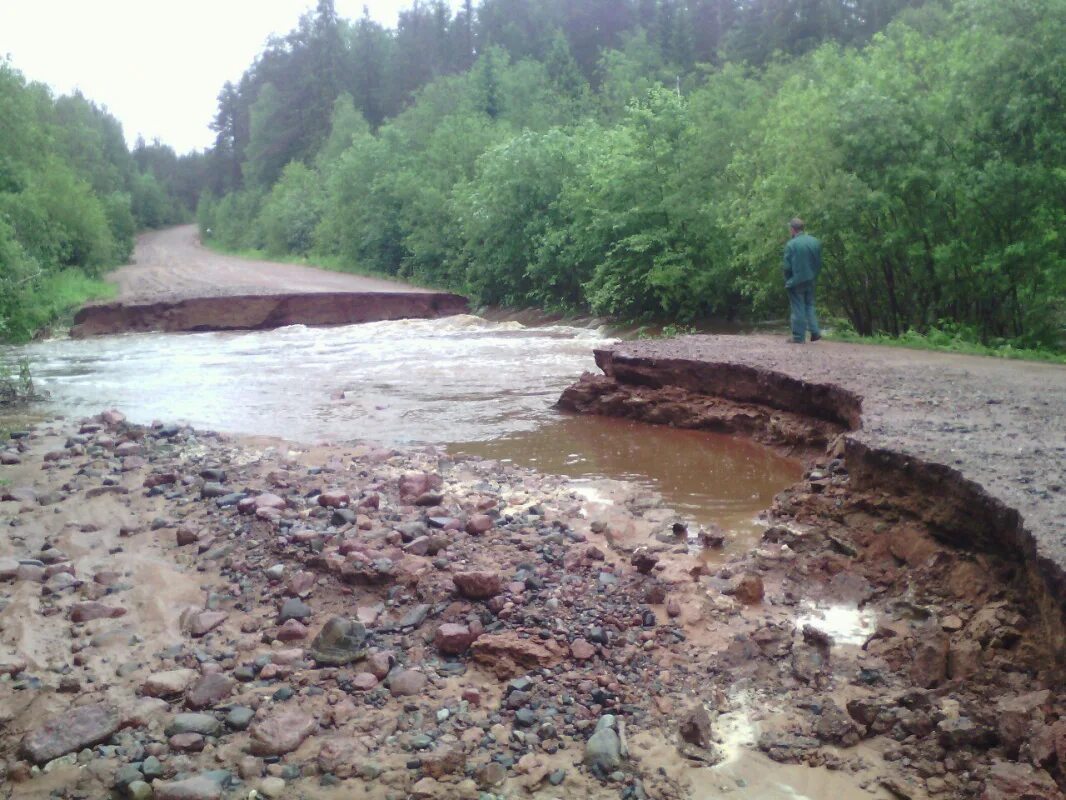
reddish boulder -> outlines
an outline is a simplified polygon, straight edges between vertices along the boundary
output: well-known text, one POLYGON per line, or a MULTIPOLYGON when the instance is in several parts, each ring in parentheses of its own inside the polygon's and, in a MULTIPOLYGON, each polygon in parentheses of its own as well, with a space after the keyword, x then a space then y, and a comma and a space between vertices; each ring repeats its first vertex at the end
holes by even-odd
POLYGON ((103 704, 93 704, 72 709, 47 721, 42 725, 29 731, 22 740, 20 748, 23 757, 35 764, 42 764, 71 752, 75 752, 107 741, 120 727, 120 717, 113 707, 103 704))
POLYGON ((453 623, 445 623, 440 626, 436 632, 434 642, 439 652, 445 655, 458 655, 466 651, 477 637, 467 626, 453 623))
POLYGON ((474 660, 487 666, 501 679, 522 675, 534 669, 555 667, 559 660, 559 656, 532 639, 521 639, 516 632, 507 631, 503 633, 482 635, 472 646, 474 660))
POLYGON ((408 472, 399 479, 399 492, 402 501, 410 502, 433 491, 441 488, 442 480, 440 475, 422 472, 408 472))
POLYGON ((219 673, 203 675, 186 692, 186 704, 190 709, 199 710, 214 707, 230 696, 235 685, 235 681, 227 676, 219 673))
POLYGON ((989 772, 980 800, 1063 800, 1063 795, 1050 775, 1045 771, 1021 764, 1001 761, 993 764, 989 772))
POLYGON ((494 527, 494 521, 491 516, 484 514, 475 514, 468 519, 465 528, 467 533, 475 536, 484 534, 494 527))
POLYGON ((296 749, 317 729, 317 722, 312 716, 298 709, 282 709, 256 723, 252 729, 250 748, 252 754, 262 756, 274 756, 283 755, 296 749))
POLYGON ((349 494, 340 490, 323 491, 318 497, 317 501, 320 506, 330 508, 337 508, 346 507, 350 502, 350 498, 349 494))
POLYGON ((501 593, 502 587, 502 580, 497 573, 486 571, 471 571, 467 572, 457 573, 453 576, 453 582, 461 595, 469 599, 479 600, 488 599, 501 593))
POLYGON ((72 622, 80 623, 98 619, 122 617, 127 613, 126 609, 119 607, 114 607, 95 601, 87 601, 74 604, 71 609, 70 618, 72 622))

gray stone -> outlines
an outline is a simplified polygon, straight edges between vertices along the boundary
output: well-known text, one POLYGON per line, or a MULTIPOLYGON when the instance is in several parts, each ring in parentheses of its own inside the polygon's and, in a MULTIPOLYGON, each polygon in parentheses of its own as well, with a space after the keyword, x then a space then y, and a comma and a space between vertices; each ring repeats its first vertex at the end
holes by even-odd
POLYGON ((363 645, 366 639, 366 629, 361 623, 342 617, 334 617, 327 622, 311 643, 309 655, 318 665, 333 666, 343 666, 365 657, 367 651, 363 645))
POLYGON ((236 706, 230 710, 225 719, 226 725, 235 730, 244 730, 248 727, 255 715, 255 710, 244 706, 236 706))
POLYGON ((613 728, 605 726, 596 731, 588 741, 586 745, 585 762, 590 768, 598 769, 604 772, 612 771, 621 766, 621 743, 618 735, 613 728))
POLYGON ((312 614, 312 609, 298 598, 287 598, 283 604, 278 620, 279 625, 291 619, 302 620, 309 618, 312 614))
POLYGON ((204 713, 183 713, 175 715, 165 729, 166 736, 170 736, 187 733, 196 733, 206 736, 217 736, 221 731, 222 725, 213 715, 204 713))
POLYGON ((21 752, 26 759, 37 764, 42 764, 59 757, 107 741, 120 727, 120 716, 113 707, 103 704, 94 704, 73 709, 50 719, 42 725, 28 732, 21 742, 21 752))

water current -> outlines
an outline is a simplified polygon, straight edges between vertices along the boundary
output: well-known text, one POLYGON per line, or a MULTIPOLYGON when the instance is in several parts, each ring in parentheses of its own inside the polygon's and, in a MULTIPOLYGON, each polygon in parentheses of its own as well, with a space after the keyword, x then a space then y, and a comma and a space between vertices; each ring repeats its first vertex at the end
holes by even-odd
POLYGON ((407 320, 325 328, 295 326, 269 331, 178 334, 130 334, 81 340, 57 339, 8 350, 7 356, 25 355, 31 360, 36 383, 51 395, 46 409, 55 414, 90 415, 110 406, 122 409, 133 422, 184 421, 198 427, 243 434, 275 436, 306 443, 359 440, 393 444, 445 444, 455 451, 502 460, 585 481, 612 479, 639 483, 662 494, 678 511, 701 523, 714 522, 728 529, 749 528, 755 515, 768 506, 774 494, 799 478, 797 465, 747 441, 697 432, 672 430, 619 420, 565 416, 553 408, 559 394, 585 370, 595 370, 592 349, 608 342, 602 329, 557 325, 531 325, 464 315, 437 320, 407 320))

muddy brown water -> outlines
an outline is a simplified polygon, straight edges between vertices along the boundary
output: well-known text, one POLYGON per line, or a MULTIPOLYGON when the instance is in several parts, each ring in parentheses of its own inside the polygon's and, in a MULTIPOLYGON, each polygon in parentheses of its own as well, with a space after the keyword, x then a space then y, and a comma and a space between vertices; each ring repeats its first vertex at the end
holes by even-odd
POLYGON ((182 334, 131 334, 86 340, 56 339, 6 351, 7 358, 24 355, 31 360, 36 383, 52 395, 42 410, 54 414, 87 416, 107 407, 121 408, 134 422, 183 421, 198 427, 242 434, 277 436, 300 442, 367 440, 390 444, 445 444, 455 451, 569 476, 591 487, 604 480, 628 481, 658 493, 679 513, 700 524, 716 524, 741 535, 757 532, 756 515, 769 506, 774 494, 799 479, 799 465, 745 440, 697 432, 665 429, 614 419, 563 416, 552 407, 562 390, 586 370, 596 370, 591 350, 607 342, 605 329, 462 315, 438 320, 407 320, 325 328, 293 326, 271 331, 182 334))

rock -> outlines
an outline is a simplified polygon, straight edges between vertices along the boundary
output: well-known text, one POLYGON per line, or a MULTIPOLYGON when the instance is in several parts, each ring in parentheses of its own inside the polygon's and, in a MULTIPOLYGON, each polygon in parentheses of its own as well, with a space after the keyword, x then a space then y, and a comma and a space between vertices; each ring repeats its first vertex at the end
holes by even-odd
POLYGON ((399 491, 401 500, 405 502, 411 502, 442 487, 442 480, 439 475, 422 472, 408 472, 399 479, 399 491))
POLYGON ((229 617, 225 612, 219 611, 189 609, 181 616, 182 629, 194 637, 202 637, 222 624, 229 617))
POLYGON ((279 616, 278 621, 279 625, 293 619, 298 620, 303 620, 309 618, 312 614, 312 609, 306 604, 298 598, 289 598, 284 601, 279 616))
POLYGON ((255 711, 249 707, 243 706, 235 706, 230 710, 225 719, 225 724, 232 729, 237 730, 245 730, 249 726, 255 715, 255 711))
POLYGON ((268 777, 261 780, 259 786, 259 792, 267 798, 274 798, 281 797, 286 789, 286 785, 283 779, 276 777, 268 777))
POLYGON ((196 710, 214 707, 230 696, 236 683, 232 678, 220 673, 214 673, 203 676, 190 687, 186 694, 186 707, 196 710))
POLYGON ((289 619, 279 628, 276 634, 276 638, 283 642, 299 641, 307 637, 308 632, 308 628, 300 622, 294 619, 289 619))
POLYGON ((438 629, 433 640, 439 652, 445 655, 459 655, 465 651, 477 637, 467 626, 453 623, 444 623, 438 629))
POLYGON ((155 800, 219 800, 222 796, 222 788, 219 782, 202 775, 180 780, 167 782, 158 780, 154 781, 152 785, 155 800))
POLYGON ((640 547, 635 550, 631 557, 631 564, 642 574, 650 574, 659 561, 659 556, 649 550, 645 547, 640 547))
POLYGON ((726 593, 732 594, 738 601, 747 605, 759 604, 764 598, 764 586, 761 577, 752 573, 745 573, 732 585, 726 593))
POLYGON ((862 731, 847 713, 834 702, 828 701, 816 722, 814 730, 815 735, 820 741, 851 748, 862 740, 862 731))
POLYGON ((342 779, 351 778, 362 759, 363 753, 352 739, 346 736, 337 736, 323 742, 315 759, 320 772, 334 775, 342 779))
POLYGON ((713 735, 712 722, 709 714, 704 706, 700 704, 693 707, 679 720, 679 735, 682 741, 701 748, 708 749, 713 746, 713 735))
POLYGON ((621 741, 616 731, 612 728, 605 726, 596 730, 586 744, 584 763, 592 769, 596 769, 603 773, 609 773, 619 768, 622 764, 621 749, 621 741))
POLYGON ((150 674, 141 687, 141 693, 150 697, 165 698, 180 695, 196 680, 198 673, 192 669, 179 669, 150 674))
POLYGON ((367 672, 361 672, 356 674, 351 681, 351 688, 356 691, 368 691, 378 686, 379 680, 374 674, 367 672))
POLYGON ((253 501, 255 510, 268 509, 272 509, 281 510, 287 507, 287 503, 284 498, 272 493, 263 493, 255 497, 253 501))
POLYGON ((390 651, 380 651, 368 655, 366 669, 379 680, 384 679, 388 674, 392 668, 395 662, 395 657, 390 651))
POLYGON ((803 762, 809 753, 819 748, 821 743, 816 739, 785 732, 767 732, 762 735, 758 742, 759 749, 765 752, 770 759, 779 763, 790 763, 794 764, 803 762))
POLYGON ((995 732, 966 716, 948 718, 940 721, 937 725, 937 741, 947 750, 973 747, 980 748, 986 748, 995 743, 995 732))
POLYGON ((469 599, 482 600, 491 598, 499 594, 502 590, 502 582, 500 576, 496 573, 485 571, 470 571, 455 574, 452 579, 457 589, 462 596, 469 599))
POLYGON ((570 651, 573 658, 584 661, 590 659, 596 655, 596 647, 583 638, 577 638, 570 644, 570 651))
POLYGON ((253 755, 264 756, 274 756, 283 755, 297 749, 304 740, 314 732, 317 727, 317 721, 310 715, 297 709, 281 709, 256 723, 251 732, 250 750, 253 755))
POLYGON ((201 489, 201 498, 206 499, 219 498, 224 496, 228 493, 226 489, 221 483, 210 481, 204 483, 201 489))
POLYGON ((495 523, 491 516, 484 514, 474 514, 466 521, 465 529, 468 534, 475 536, 483 535, 493 528, 495 523))
POLYGON ((339 508, 347 506, 350 502, 350 496, 345 492, 338 490, 331 490, 320 493, 317 500, 318 505, 329 508, 339 508))
POLYGON ((1041 690, 1017 696, 1008 696, 997 701, 995 716, 999 740, 1011 757, 1016 757, 1031 728, 1031 720, 1035 717, 1042 721, 1043 713, 1037 713, 1041 707, 1047 705, 1050 698, 1050 690, 1041 690))
POLYGON ((507 779, 507 771, 505 767, 498 762, 494 761, 483 766, 476 771, 476 779, 479 786, 486 789, 495 787, 500 785, 507 779))
POLYGON ((70 618, 72 622, 79 623, 99 619, 123 617, 127 612, 125 608, 108 606, 96 601, 87 601, 74 604, 71 609, 70 618))
POLYGON ((366 637, 366 628, 359 622, 341 617, 334 617, 328 621, 312 641, 308 654, 318 665, 331 666, 343 666, 366 656, 364 644, 366 637))
POLYGON ((176 545, 180 547, 195 543, 199 540, 200 536, 199 532, 183 526, 178 528, 176 532, 176 545))
POLYGON ((172 750, 183 752, 198 752, 202 751, 205 745, 205 740, 203 735, 196 733, 182 733, 171 736, 167 742, 172 750))
POLYGON ((990 768, 980 800, 1063 800, 1063 795, 1054 781, 1048 773, 1030 766, 1011 762, 998 761, 990 768))
POLYGON ((403 551, 409 554, 419 556, 424 556, 428 554, 430 546, 430 538, 427 536, 420 536, 404 546, 403 551))
POLYGON ((78 751, 106 741, 118 731, 121 722, 119 713, 111 706, 104 704, 93 704, 72 709, 48 720, 42 725, 29 731, 21 741, 20 750, 23 757, 36 764, 42 764, 69 753, 78 751))
POLYGON ((392 675, 389 679, 389 689, 391 694, 396 697, 417 695, 421 693, 428 681, 426 675, 420 671, 408 669, 392 675))
POLYGON ((532 640, 520 638, 517 633, 508 631, 503 633, 482 635, 472 646, 473 656, 475 660, 489 667, 499 678, 504 679, 524 674, 534 669, 549 668, 558 663, 559 657, 540 644, 532 640))
POLYGON ((163 731, 168 737, 188 733, 194 733, 206 736, 216 736, 222 731, 222 725, 212 714, 202 713, 180 713, 173 717, 163 731))
POLYGON ((947 679, 949 643, 948 637, 942 633, 930 631, 925 631, 917 640, 910 667, 910 677, 915 684, 923 688, 934 688, 947 679))
POLYGON ((126 795, 131 800, 150 800, 155 795, 150 784, 143 780, 135 780, 126 787, 126 795))

